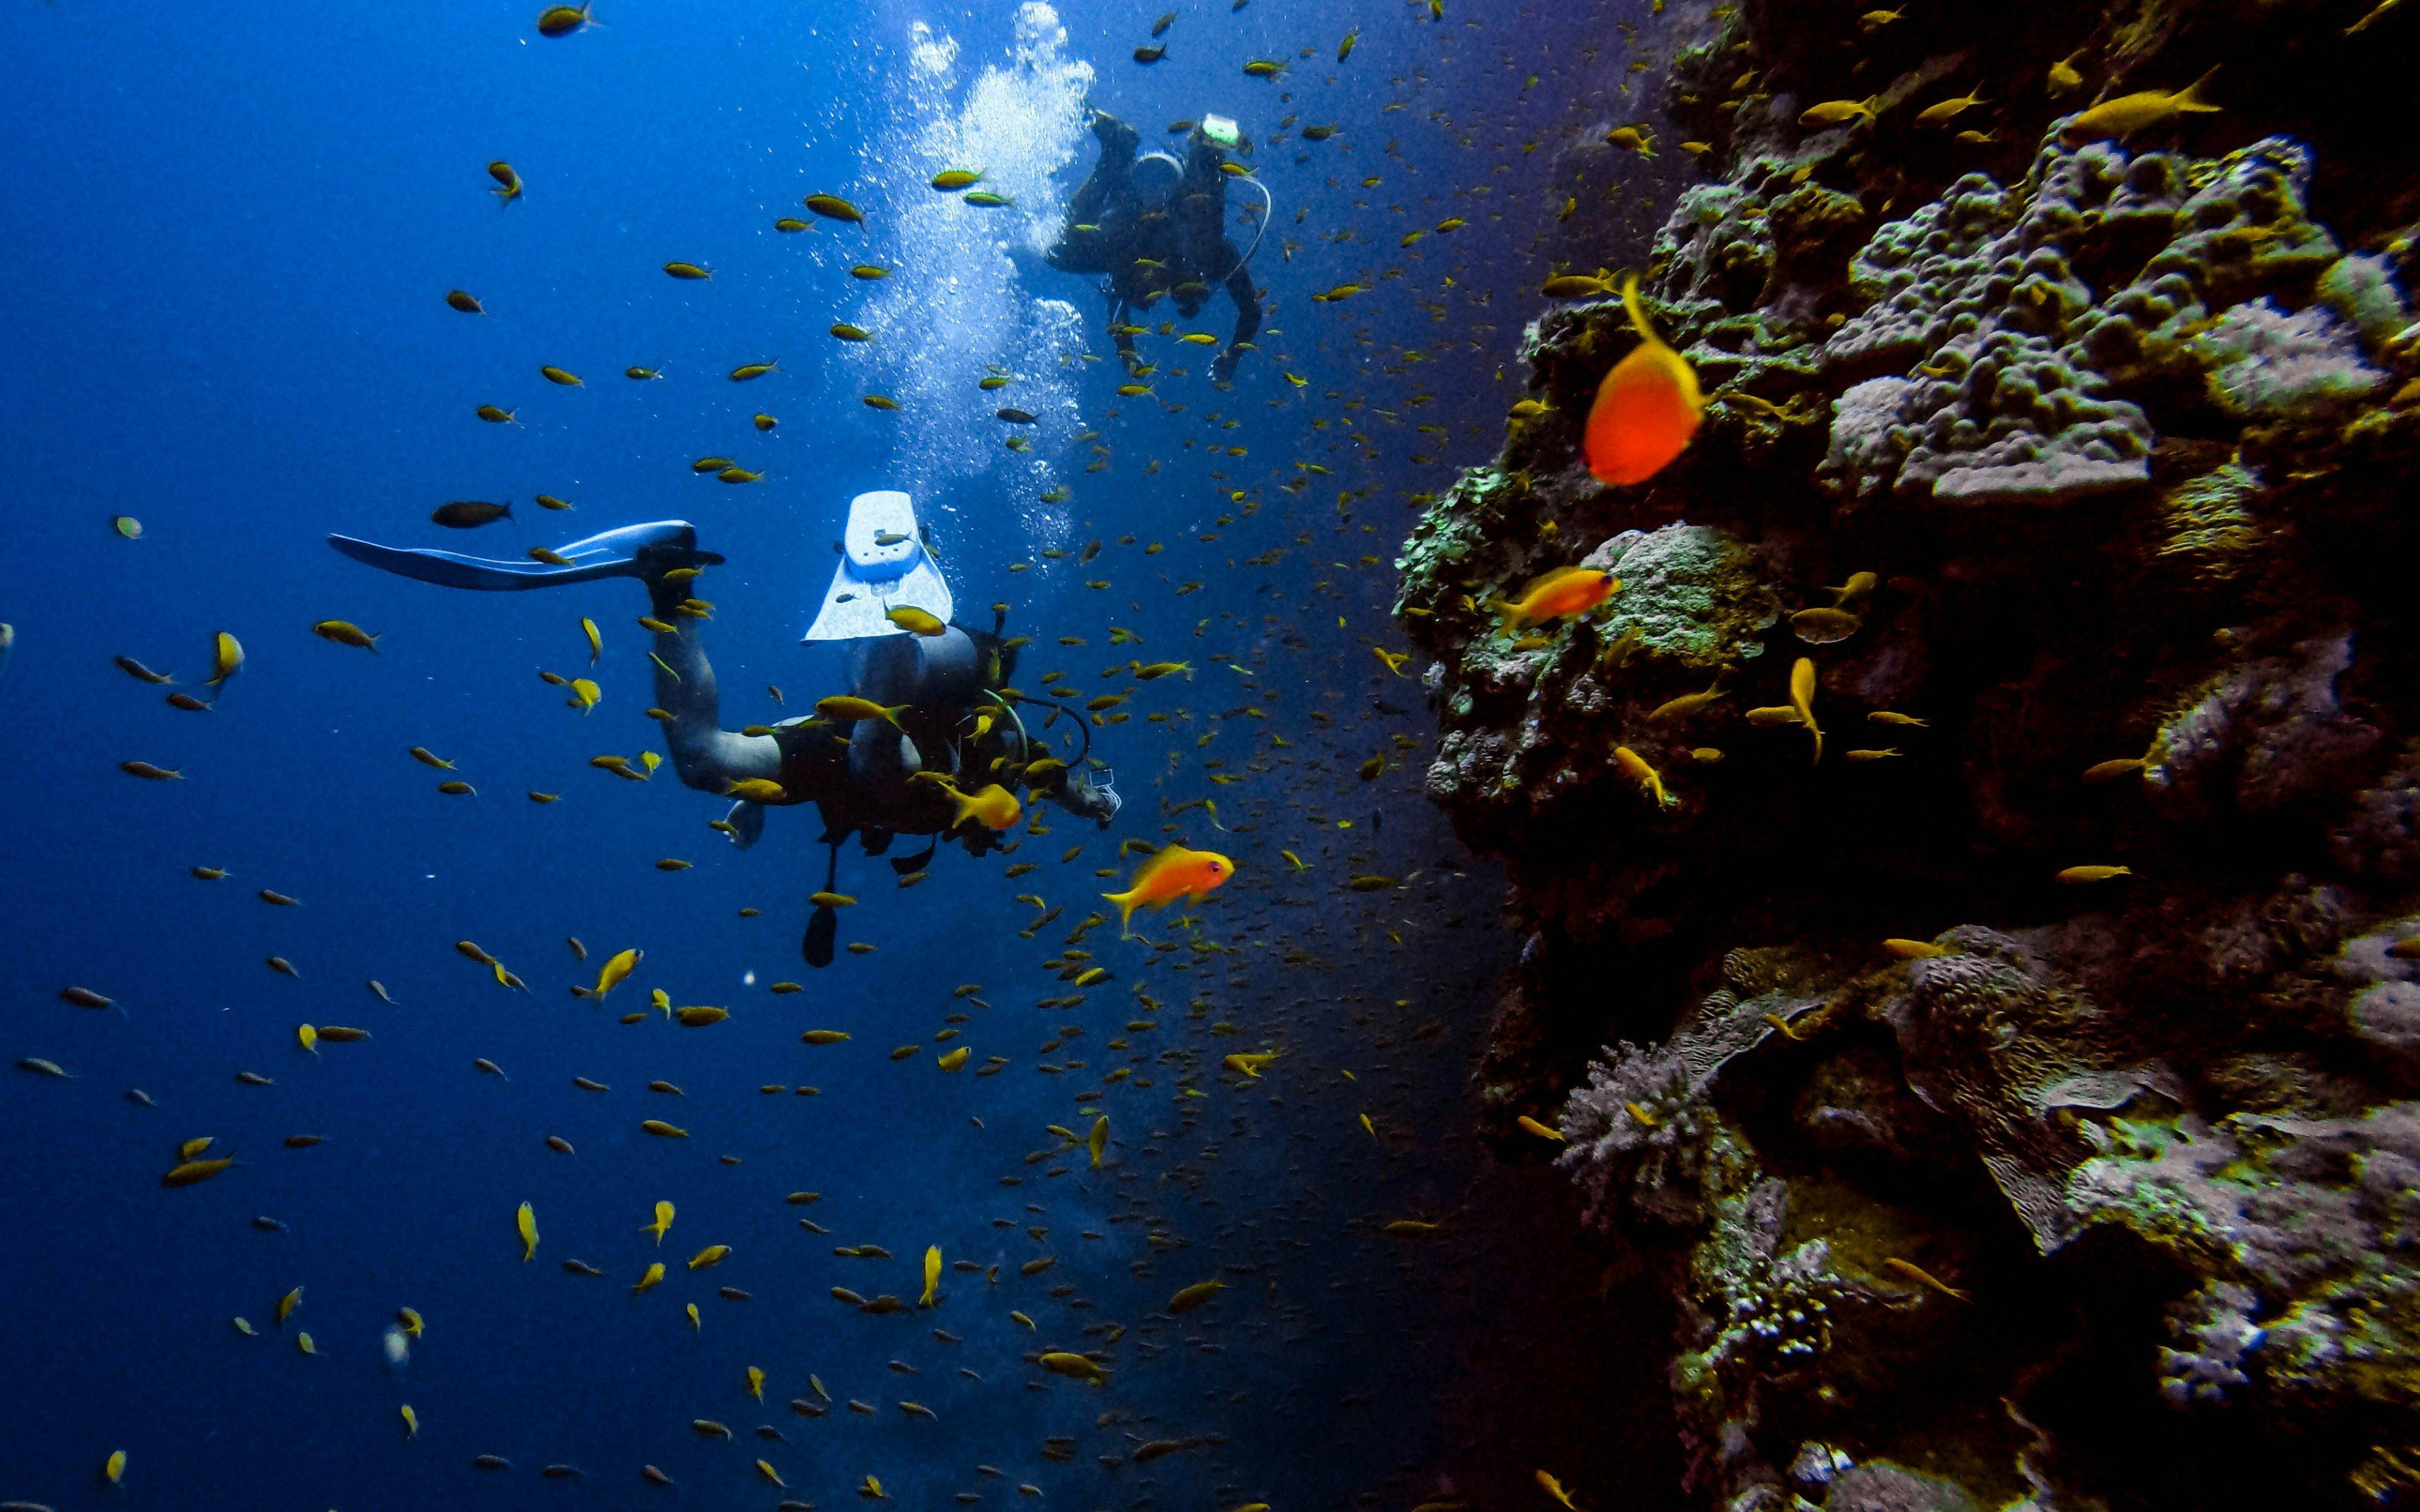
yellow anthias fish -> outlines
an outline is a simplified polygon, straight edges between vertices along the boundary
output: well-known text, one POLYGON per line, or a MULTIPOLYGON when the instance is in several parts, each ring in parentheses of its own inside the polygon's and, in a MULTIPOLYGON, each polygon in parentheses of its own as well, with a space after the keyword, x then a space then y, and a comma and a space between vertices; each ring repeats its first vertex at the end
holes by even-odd
POLYGON ((1791 676, 1791 705, 1812 736, 1814 760, 1820 762, 1823 733, 1812 711, 1811 702, 1816 687, 1816 672, 1811 659, 1800 657, 1793 665, 1791 676))
POLYGON ((582 617, 580 623, 590 648, 590 665, 595 665, 601 656, 601 634, 596 623, 590 618, 582 617))
POLYGON ((756 1366, 751 1365, 746 1368, 750 1393, 752 1398, 761 1402, 763 1398, 763 1388, 766 1378, 764 1370, 756 1366))
POLYGON ((1258 1079, 1264 1068, 1280 1056, 1276 1052, 1232 1054, 1224 1057, 1223 1064, 1227 1069, 1254 1079, 1258 1079))
POLYGON ((957 808, 952 823, 953 829, 971 819, 993 830, 1004 830, 1018 823, 1023 808, 1013 793, 997 783, 988 784, 970 795, 952 787, 944 789, 957 808))
POLYGON ((831 696, 817 701, 815 707, 818 714, 839 722, 852 722, 879 719, 898 727, 897 716, 907 710, 908 704, 886 707, 868 700, 848 696, 831 696))
POLYGON ((1554 1475, 1544 1470, 1534 1472, 1537 1484, 1559 1503, 1573 1512, 1577 1512, 1575 1505, 1568 1492, 1554 1475))
POLYGON ((1139 865, 1126 891, 1101 895, 1119 909, 1122 930, 1130 934, 1131 915, 1139 906, 1157 910, 1180 899, 1198 897, 1216 889, 1231 877, 1234 867, 1228 857, 1218 853, 1194 850, 1172 841, 1139 865))
POLYGON ((1626 745, 1615 748, 1614 757, 1617 767, 1624 777, 1637 784, 1643 795, 1649 797, 1659 810, 1675 805, 1679 801, 1665 790, 1659 772, 1626 745))
POLYGON ((675 1211, 675 1205, 670 1200, 659 1200, 654 1204, 654 1222, 642 1226, 642 1230, 653 1234, 659 1245, 674 1221, 675 1211))
POLYGON ((240 642, 232 634, 223 631, 216 634, 214 645, 213 674, 207 682, 207 686, 215 687, 223 685, 245 661, 245 654, 240 642))
POLYGON ((517 1213, 517 1228, 524 1246, 524 1263, 534 1258, 538 1242, 538 1235, 532 1205, 524 1200, 519 1207, 517 1213))
POLYGON ((633 948, 622 950, 610 957, 601 966, 597 983, 590 995, 594 998, 601 998, 617 985, 627 979, 644 953, 641 949, 633 948))
POLYGON ((2101 101, 2068 120, 2058 131, 2061 143, 2071 147, 2110 138, 2122 139, 2184 114, 2215 113, 2222 108, 2200 100, 2195 94, 2218 71, 2214 69, 2181 90, 2172 94, 2156 91, 2141 91, 2101 101))
POLYGON ((118 1449, 109 1455, 104 1465, 104 1476, 108 1483, 114 1486, 120 1483, 127 1464, 128 1458, 126 1450, 118 1449))
POLYGON ((1048 1351, 1038 1355, 1036 1363, 1052 1373, 1081 1381, 1097 1387, 1105 1382, 1106 1377, 1100 1366, 1091 1359, 1081 1354, 1063 1351, 1048 1351))
POLYGON ((652 1288, 665 1277, 665 1265, 658 1260, 648 1265, 640 1281, 631 1288, 632 1294, 641 1294, 652 1288))
POLYGON ((920 637, 931 638, 945 635, 949 627, 947 624, 923 609, 910 606, 899 606, 887 610, 885 616, 888 623, 920 637))
POLYGON ((688 1269, 695 1271, 711 1267, 720 1263, 732 1253, 731 1246, 723 1244, 715 1244, 705 1247, 688 1261, 688 1269))
POLYGON ((1090 1155, 1091 1167, 1096 1169, 1101 1166, 1109 1131, 1109 1119, 1104 1116, 1096 1119, 1085 1140, 1090 1155))
POLYGON ((919 1302, 919 1306, 931 1307, 936 1304, 938 1287, 942 1269, 942 1252, 938 1245, 928 1247, 923 1257, 923 1289, 919 1302))
POLYGON ((566 703, 581 709, 583 714, 593 711, 601 698, 601 690, 598 685, 590 679, 575 678, 569 684, 573 696, 566 703))

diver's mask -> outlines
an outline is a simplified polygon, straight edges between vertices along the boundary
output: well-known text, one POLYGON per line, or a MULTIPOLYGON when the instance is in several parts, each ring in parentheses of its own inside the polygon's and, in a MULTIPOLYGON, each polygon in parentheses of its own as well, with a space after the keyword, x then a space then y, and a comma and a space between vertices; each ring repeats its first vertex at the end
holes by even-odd
POLYGON ((1205 139, 1225 149, 1233 151, 1240 146, 1241 138, 1238 125, 1235 119, 1213 113, 1205 113, 1201 120, 1199 129, 1205 139))

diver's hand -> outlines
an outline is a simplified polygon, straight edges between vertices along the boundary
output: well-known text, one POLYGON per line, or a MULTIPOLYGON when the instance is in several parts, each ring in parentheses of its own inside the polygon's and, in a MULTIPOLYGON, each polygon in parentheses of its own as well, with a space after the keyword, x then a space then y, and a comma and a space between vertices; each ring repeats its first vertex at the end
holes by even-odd
POLYGON ((1215 360, 1210 371, 1211 380, 1218 386, 1223 388, 1231 386, 1240 359, 1240 351, 1231 347, 1225 350, 1215 360))

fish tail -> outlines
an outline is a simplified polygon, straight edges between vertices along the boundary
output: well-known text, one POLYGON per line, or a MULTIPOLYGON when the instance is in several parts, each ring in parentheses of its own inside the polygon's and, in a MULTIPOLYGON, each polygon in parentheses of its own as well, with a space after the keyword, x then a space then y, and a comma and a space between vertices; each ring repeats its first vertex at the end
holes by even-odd
POLYGON ((1122 931, 1122 937, 1131 937, 1130 924, 1131 915, 1139 902, 1138 890, 1130 890, 1121 893, 1105 893, 1101 895, 1119 909, 1122 931))
POLYGON ((1624 275, 1621 291, 1622 301, 1626 314, 1635 331, 1644 341, 1652 342, 1657 339, 1647 319, 1637 294, 1639 280, 1636 271, 1624 275))
POLYGON ((2214 113, 2220 111, 2222 107, 2201 100, 2198 92, 2215 77, 2220 66, 2214 66, 2174 97, 2174 106, 2180 113, 2214 113))

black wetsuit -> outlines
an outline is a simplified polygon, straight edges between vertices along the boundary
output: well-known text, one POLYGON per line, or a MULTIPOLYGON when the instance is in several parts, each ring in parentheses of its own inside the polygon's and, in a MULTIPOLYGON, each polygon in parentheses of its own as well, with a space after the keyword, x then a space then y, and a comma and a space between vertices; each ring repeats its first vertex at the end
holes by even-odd
MULTIPOLYGON (((785 795, 774 806, 814 803, 824 822, 826 841, 835 843, 858 832, 871 854, 880 854, 892 835, 948 835, 954 825, 955 805, 941 783, 905 776, 870 779, 852 761, 852 738, 861 725, 843 725, 819 717, 804 717, 771 726, 782 757, 780 778, 785 795)), ((876 677, 862 684, 875 698, 904 701, 898 729, 913 745, 923 771, 946 774, 961 791, 971 794, 1001 779, 1001 768, 1027 759, 1017 724, 996 700, 1013 669, 1014 656, 996 635, 956 625, 973 644, 975 663, 959 675, 929 675, 907 688, 876 677), (994 712, 983 735, 972 733, 985 708, 994 712)), ((956 836, 973 855, 998 844, 995 833, 971 823, 956 836)), ((908 645, 906 638, 888 637, 861 643, 877 653, 908 645)), ((886 723, 867 731, 878 739, 892 733, 886 723)))
MULTIPOLYGON (((1216 285, 1223 284, 1239 312, 1232 338, 1213 366, 1214 378, 1227 379, 1261 325, 1260 302, 1242 253, 1225 235, 1226 196, 1225 152, 1197 129, 1189 140, 1181 179, 1166 205, 1140 203, 1132 181, 1140 140, 1131 129, 1106 117, 1094 128, 1102 142, 1101 159, 1070 201, 1067 228, 1045 256, 1061 271, 1107 275, 1109 326, 1115 329, 1166 296, 1187 319, 1198 314, 1216 285)), ((1113 341, 1130 369, 1139 363, 1131 335, 1120 332, 1113 341)))

